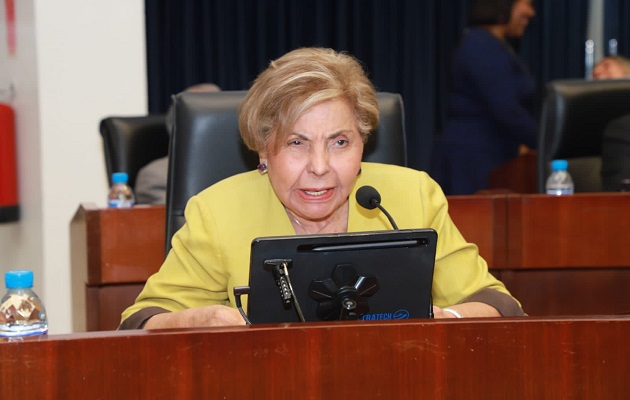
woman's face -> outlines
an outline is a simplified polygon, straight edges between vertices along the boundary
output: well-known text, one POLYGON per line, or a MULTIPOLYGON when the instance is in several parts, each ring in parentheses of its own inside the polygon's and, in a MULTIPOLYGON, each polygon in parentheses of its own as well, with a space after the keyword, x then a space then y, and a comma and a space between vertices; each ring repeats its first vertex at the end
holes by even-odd
POLYGON ((353 111, 346 101, 337 98, 312 107, 298 119, 289 135, 276 152, 269 146, 267 152, 260 152, 260 159, 267 162, 269 178, 275 192, 283 204, 295 217, 312 221, 325 221, 333 218, 335 214, 346 202, 358 176, 363 150, 363 143, 353 111))
POLYGON ((524 34, 529 22, 529 20, 535 16, 535 11, 531 0, 516 0, 512 6, 510 19, 506 27, 506 36, 511 37, 522 37, 524 34))

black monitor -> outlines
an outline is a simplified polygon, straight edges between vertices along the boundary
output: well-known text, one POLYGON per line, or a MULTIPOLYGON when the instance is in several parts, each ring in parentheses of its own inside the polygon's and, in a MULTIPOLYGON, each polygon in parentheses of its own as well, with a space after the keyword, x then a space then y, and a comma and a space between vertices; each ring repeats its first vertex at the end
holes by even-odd
POLYGON ((254 238, 251 248, 250 276, 247 314, 251 323, 274 323, 308 321, 356 320, 397 320, 409 318, 432 318, 432 301, 431 294, 437 237, 437 233, 431 229, 415 229, 334 234, 254 238))

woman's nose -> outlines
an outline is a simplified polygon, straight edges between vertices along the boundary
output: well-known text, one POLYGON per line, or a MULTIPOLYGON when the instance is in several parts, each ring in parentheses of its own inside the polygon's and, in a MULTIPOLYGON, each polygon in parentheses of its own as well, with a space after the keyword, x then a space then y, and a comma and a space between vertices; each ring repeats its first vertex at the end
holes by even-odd
POLYGON ((325 150, 313 150, 310 155, 309 163, 308 168, 308 172, 312 173, 316 175, 322 175, 329 171, 329 153, 325 150))

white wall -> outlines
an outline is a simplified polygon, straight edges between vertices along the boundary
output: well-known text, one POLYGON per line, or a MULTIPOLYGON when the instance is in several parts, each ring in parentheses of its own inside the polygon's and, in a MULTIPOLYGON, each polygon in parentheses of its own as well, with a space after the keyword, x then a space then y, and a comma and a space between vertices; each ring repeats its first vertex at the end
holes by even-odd
POLYGON ((35 273, 35 289, 44 300, 49 315, 50 333, 68 333, 72 330, 69 224, 80 202, 92 202, 104 207, 107 185, 101 140, 98 130, 99 120, 108 115, 141 115, 147 113, 146 53, 145 45, 144 5, 143 0, 15 0, 17 35, 17 50, 14 56, 8 55, 4 3, 0 3, 0 89, 13 82, 15 89, 12 104, 16 112, 17 145, 20 205, 23 211, 20 222, 0 224, 0 272, 17 268, 32 269, 35 273))

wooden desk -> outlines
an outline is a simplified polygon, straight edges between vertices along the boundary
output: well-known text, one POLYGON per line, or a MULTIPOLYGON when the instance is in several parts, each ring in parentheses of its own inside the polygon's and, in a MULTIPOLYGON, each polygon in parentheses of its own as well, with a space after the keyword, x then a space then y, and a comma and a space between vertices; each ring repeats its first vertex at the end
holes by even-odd
POLYGON ((628 372, 630 318, 605 317, 572 319, 489 319, 414 321, 395 323, 363 322, 294 324, 200 330, 108 332, 54 336, 38 341, 0 344, 0 398, 7 399, 259 399, 625 399, 630 391, 628 372))
POLYGON ((507 196, 509 225, 507 234, 509 238, 510 246, 508 250, 508 267, 513 268, 551 268, 559 266, 574 268, 585 268, 630 267, 630 194, 620 193, 590 193, 559 197, 541 194, 521 196, 515 195, 507 196))
POLYGON ((508 265, 507 257, 508 243, 507 231, 508 227, 506 194, 500 195, 466 196, 452 196, 448 198, 449 208, 449 214, 456 225, 467 241, 476 244, 482 257, 487 261, 489 268, 494 269, 503 267, 508 265))
POLYGON ((100 209, 92 204, 81 204, 70 223, 73 312, 73 332, 115 329, 119 325, 121 312, 134 302, 149 276, 158 270, 164 259, 165 243, 165 206, 139 206, 129 209, 100 209))
POLYGON ((520 155, 500 166, 491 172, 489 180, 489 189, 504 189, 523 194, 528 193, 538 193, 537 182, 537 153, 534 151, 530 151, 520 155))
POLYGON ((630 296, 627 292, 630 287, 630 194, 616 193, 592 193, 561 197, 541 195, 508 196, 508 233, 509 241, 507 270, 501 271, 500 278, 517 298, 522 298, 526 309, 532 315, 578 315, 630 313, 630 296))
MULTIPOLYGON (((467 240, 477 244, 490 269, 522 303, 527 313, 536 316, 610 314, 630 313, 630 297, 625 293, 630 285, 630 255, 627 230, 630 225, 630 194, 578 194, 567 197, 540 195, 494 195, 454 196, 449 198, 449 210, 451 217, 467 240)), ((127 210, 98 209, 90 205, 81 205, 71 223, 72 265, 74 313, 77 318, 74 331, 116 329, 122 310, 132 303, 148 277, 159 268, 164 256, 164 207, 138 207, 127 210), (81 321, 86 309, 90 310, 86 323, 81 321)))
POLYGON ((516 298, 520 300, 526 312, 537 316, 611 314, 630 313, 630 296, 626 295, 630 284, 630 258, 628 230, 630 226, 630 194, 618 193, 584 193, 571 196, 558 197, 539 194, 517 195, 454 196, 449 198, 450 214, 468 242, 479 243, 480 253, 488 262, 491 272, 501 280, 516 298))

